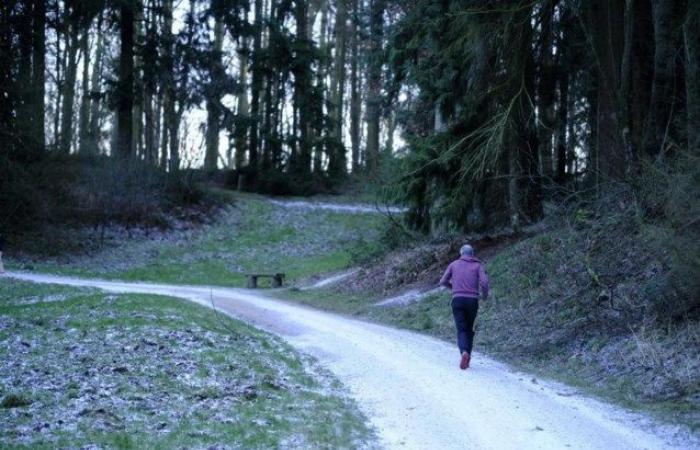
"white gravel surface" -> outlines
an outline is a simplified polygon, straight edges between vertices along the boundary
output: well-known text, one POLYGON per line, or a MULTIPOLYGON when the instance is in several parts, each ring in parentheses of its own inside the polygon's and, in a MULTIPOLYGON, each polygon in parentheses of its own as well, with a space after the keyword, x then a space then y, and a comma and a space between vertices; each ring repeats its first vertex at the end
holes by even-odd
POLYGON ((336 284, 345 279, 357 273, 360 269, 352 269, 347 271, 346 271, 323 278, 319 280, 308 286, 305 286, 300 289, 304 290, 313 289, 317 289, 330 286, 336 284))
POLYGON ((375 303, 375 306, 389 306, 406 305, 423 299, 433 294, 440 292, 443 288, 435 288, 425 291, 414 289, 408 291, 402 294, 392 297, 384 299, 375 303))
POLYGON ((329 210, 338 212, 357 213, 403 213, 407 209, 398 207, 386 206, 376 206, 368 204, 340 204, 324 202, 281 200, 268 200, 274 205, 293 208, 320 210, 329 210))
POLYGON ((388 448, 420 449, 625 449, 700 448, 700 439, 680 427, 661 425, 646 418, 580 395, 569 387, 556 383, 537 380, 478 353, 474 355, 472 366, 467 372, 458 370, 458 352, 454 346, 428 336, 369 323, 268 298, 256 291, 232 289, 117 282, 10 272, 9 276, 29 281, 94 287, 113 292, 151 293, 185 298, 217 309, 281 336, 297 348, 316 357, 346 385, 376 428, 384 446, 388 448))

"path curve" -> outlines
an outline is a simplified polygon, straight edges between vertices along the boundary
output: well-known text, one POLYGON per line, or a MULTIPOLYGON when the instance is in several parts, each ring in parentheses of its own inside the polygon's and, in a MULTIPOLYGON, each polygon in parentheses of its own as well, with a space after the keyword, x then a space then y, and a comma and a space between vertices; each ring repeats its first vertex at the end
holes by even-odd
POLYGON ((214 305, 223 312, 283 337, 296 348, 315 357, 345 384, 375 427, 385 447, 411 449, 633 449, 700 448, 700 440, 679 427, 656 424, 645 418, 579 395, 568 386, 536 380, 480 354, 475 355, 472 367, 464 373, 457 368, 457 351, 452 345, 424 335, 361 321, 265 297, 256 291, 233 289, 95 280, 12 272, 9 276, 27 281, 99 288, 110 292, 159 294, 184 298, 206 306, 214 305))
POLYGON ((363 204, 348 204, 325 202, 318 202, 302 200, 282 200, 270 199, 269 202, 277 206, 292 208, 318 210, 327 210, 336 212, 353 213, 368 213, 372 214, 381 213, 385 213, 399 214, 405 212, 406 208, 391 206, 363 204))

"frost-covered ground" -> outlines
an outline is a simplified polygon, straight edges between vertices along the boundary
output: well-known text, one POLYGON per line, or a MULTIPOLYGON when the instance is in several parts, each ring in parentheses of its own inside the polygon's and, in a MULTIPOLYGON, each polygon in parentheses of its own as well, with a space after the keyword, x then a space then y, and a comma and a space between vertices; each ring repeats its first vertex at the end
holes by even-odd
MULTIPOLYGON (((370 419, 386 448, 421 449, 564 449, 682 449, 699 448, 698 436, 682 426, 658 424, 648 418, 580 395, 574 388, 515 371, 477 352, 473 356, 472 365, 466 373, 457 368, 458 353, 453 343, 447 343, 422 335, 353 319, 271 299, 258 291, 228 288, 106 281, 10 272, 9 276, 44 283, 54 283, 101 288, 109 292, 172 295, 201 304, 211 304, 212 297, 218 309, 281 336, 296 348, 315 356, 344 383, 370 419)), ((318 438, 323 444, 305 443, 307 448, 344 448, 331 440, 318 438)), ((338 423, 336 418, 318 410, 317 420, 338 423)))
POLYGON ((289 282, 320 273, 345 269, 356 259, 374 250, 374 245, 381 235, 386 218, 379 214, 366 214, 343 210, 311 210, 307 208, 281 206, 261 197, 243 196, 236 199, 234 203, 220 211, 212 223, 198 227, 146 235, 142 232, 129 239, 122 233, 110 235, 101 249, 50 257, 13 256, 12 243, 8 244, 11 267, 21 267, 28 263, 37 271, 116 279, 153 281, 175 283, 244 286, 246 272, 284 272, 289 282))
POLYGON ((372 436, 354 402, 348 399, 336 381, 307 358, 301 357, 281 340, 199 306, 173 298, 148 295, 111 295, 92 290, 36 285, 0 277, 0 447, 27 448, 313 448, 348 448, 371 446, 372 436))

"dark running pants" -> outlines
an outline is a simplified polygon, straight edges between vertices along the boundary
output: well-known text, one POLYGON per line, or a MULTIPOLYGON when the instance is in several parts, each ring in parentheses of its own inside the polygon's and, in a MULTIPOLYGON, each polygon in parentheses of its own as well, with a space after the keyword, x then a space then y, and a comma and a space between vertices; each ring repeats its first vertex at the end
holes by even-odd
POLYGON ((457 331, 457 341, 460 353, 467 352, 471 354, 473 345, 474 333, 473 327, 478 310, 478 298, 456 297, 452 299, 452 309, 457 331))

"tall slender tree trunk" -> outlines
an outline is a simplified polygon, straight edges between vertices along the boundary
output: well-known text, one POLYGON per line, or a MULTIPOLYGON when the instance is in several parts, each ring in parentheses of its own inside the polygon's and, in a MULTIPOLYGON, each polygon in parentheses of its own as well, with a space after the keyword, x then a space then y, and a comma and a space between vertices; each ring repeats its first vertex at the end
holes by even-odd
POLYGON ((390 111, 387 118, 386 141, 385 143, 384 152, 387 157, 391 157, 393 155, 394 147, 394 136, 396 129, 396 115, 394 111, 390 111))
POLYGON ((124 158, 130 158, 134 156, 133 141, 133 109, 134 103, 133 99, 134 87, 134 36, 135 6, 133 0, 121 0, 120 13, 120 51, 118 72, 119 76, 117 91, 117 109, 116 114, 117 136, 116 148, 114 154, 124 158))
POLYGON ((598 68, 597 112, 595 124, 596 128, 595 157, 594 163, 597 171, 605 178, 621 178, 625 175, 628 164, 623 146, 621 119, 620 115, 622 104, 620 90, 620 80, 622 56, 624 45, 624 22, 625 0, 592 0, 587 3, 590 15, 588 23, 589 31, 592 35, 593 47, 598 68))
POLYGON ((383 56, 382 51, 384 21, 383 17, 386 6, 386 0, 372 0, 370 8, 370 20, 369 57, 367 81, 367 97, 366 104, 367 136, 366 149, 367 169, 371 174, 377 171, 379 163, 379 147, 380 125, 382 95, 381 97, 383 56))
POLYGON ((509 199, 511 223, 516 231, 523 221, 529 222, 539 219, 542 215, 541 192, 541 178, 539 173, 538 150, 534 110, 529 98, 534 90, 534 58, 532 52, 532 28, 531 24, 532 2, 519 8, 514 16, 512 33, 508 35, 508 40, 519 43, 513 46, 511 59, 515 74, 511 80, 510 91, 515 101, 513 111, 514 130, 509 144, 510 152, 508 160, 510 177, 509 189, 509 199))
MULTIPOLYGON (((566 133, 567 137, 566 141, 567 165, 566 171, 570 174, 572 179, 575 179, 577 169, 576 164, 577 157, 576 156, 576 145, 578 141, 575 131, 573 116, 575 112, 575 101, 576 97, 573 93, 574 89, 572 89, 572 93, 568 95, 567 104, 567 109, 572 119, 567 120, 566 127, 566 133)), ((573 87, 575 87, 576 79, 576 75, 569 75, 569 84, 573 87)))
MULTIPOLYGON (((144 141, 145 159, 149 164, 156 165, 158 161, 157 142, 157 132, 159 119, 154 110, 154 98, 156 94, 156 71, 157 65, 148 63, 144 65, 143 93, 144 129, 144 141)), ((156 13, 155 2, 150 2, 151 12, 146 17, 146 32, 144 50, 144 60, 153 62, 157 60, 157 42, 158 38, 157 31, 157 17, 156 13)))
POLYGON ((331 92, 332 98, 331 103, 332 107, 329 112, 333 122, 333 150, 330 155, 328 171, 332 176, 336 177, 345 173, 347 161, 343 135, 343 96, 345 89, 345 73, 347 30, 347 0, 338 0, 335 22, 335 54, 333 83, 331 87, 331 92))
POLYGON ((65 77, 63 85, 63 99, 61 117, 60 151, 67 155, 70 151, 73 138, 73 111, 75 99, 75 93, 77 73, 77 58, 79 47, 79 29, 77 21, 73 16, 76 13, 72 10, 67 9, 66 12, 68 25, 66 37, 66 68, 65 77))
MULTIPOLYGON (((330 60, 330 46, 328 42, 328 9, 323 1, 324 5, 321 13, 320 36, 318 51, 322 56, 318 65, 316 76, 316 90, 320 96, 321 105, 326 102, 325 93, 326 95, 325 82, 326 76, 328 69, 327 65, 330 60)), ((329 158, 333 150, 332 146, 326 146, 322 135, 323 131, 323 120, 316 122, 315 120, 313 126, 311 126, 309 131, 310 135, 309 139, 313 147, 313 170, 319 174, 323 168, 323 159, 324 149, 327 147, 329 158)), ((313 11, 309 14, 313 17, 313 11)))
MULTIPOLYGON (((242 47, 238 49, 239 65, 239 77, 240 91, 238 95, 237 109, 239 119, 244 119, 248 119, 249 115, 248 88, 247 76, 248 66, 248 43, 244 37, 242 47)), ((243 125, 240 120, 235 125, 235 165, 236 169, 240 169, 245 162, 247 140, 247 135, 248 127, 243 125)))
POLYGON ((104 46, 102 29, 103 17, 103 13, 100 13, 97 25, 97 38, 93 68, 91 76, 89 97, 90 103, 90 107, 88 131, 86 150, 89 154, 99 154, 100 117, 101 111, 102 85, 102 71, 104 46))
POLYGON ((688 10, 683 27, 686 56, 686 91, 687 123, 688 145, 690 150, 695 152, 695 154, 700 154, 700 30, 700 5, 696 2, 688 1, 688 10))
MULTIPOLYGON (((543 215, 542 198, 542 175, 539 171, 540 164, 539 159, 537 131, 535 120, 535 112, 532 103, 521 96, 521 101, 518 106, 522 122, 518 125, 522 127, 519 143, 520 163, 524 177, 521 181, 523 211, 528 222, 533 222, 540 219, 543 215)), ((521 46, 521 52, 523 59, 523 81, 525 89, 529 92, 534 92, 535 87, 535 70, 531 44, 532 40, 531 10, 525 9, 528 14, 523 13, 523 30, 521 46)), ((547 138, 551 140, 551 131, 547 138)))
POLYGON ((204 165, 205 170, 212 171, 216 169, 219 155, 219 137, 222 106, 220 102, 221 83, 223 82, 223 75, 222 55, 224 32, 224 26, 220 19, 216 19, 214 27, 214 39, 210 64, 210 74, 211 86, 209 86, 206 104, 207 111, 206 142, 206 149, 204 165))
MULTIPOLYGON (((62 35, 60 26, 56 26, 55 30, 56 38, 56 53, 55 62, 56 96, 54 108, 53 127, 53 145, 56 149, 60 149, 60 114, 62 101, 63 83, 62 79, 63 75, 62 66, 63 68, 63 57, 61 49, 61 45, 62 35)), ((61 17, 60 2, 55 2, 55 15, 57 18, 61 17)))
MULTIPOLYGON (((0 86, 9 86, 13 81, 13 37, 13 10, 15 5, 8 2, 0 3, 0 86)), ((5 139, 14 127, 14 96, 7 95, 0 104, 0 138, 5 139)), ((10 151, 15 150, 16 142, 7 138, 4 151, 10 151)))
POLYGON ((650 99, 652 81, 653 49, 653 31, 651 7, 651 0, 628 0, 625 15, 624 51, 622 59, 620 88, 624 110, 622 114, 626 129, 623 134, 624 144, 629 151, 627 157, 635 159, 642 148, 650 99))
POLYGON ((668 142, 667 138, 674 101, 674 96, 676 37, 679 26, 677 19, 677 12, 674 7, 675 2, 668 0, 651 0, 652 8, 654 35, 654 74, 649 111, 644 142, 645 153, 649 156, 656 156, 663 152, 665 146, 668 142))
POLYGON ((33 134, 36 147, 38 151, 44 151, 46 143, 45 120, 45 72, 46 66, 45 62, 46 56, 46 2, 43 0, 36 0, 34 4, 33 31, 32 42, 32 82, 34 90, 33 97, 33 134))
POLYGON ((251 98, 250 109, 250 113, 251 117, 249 133, 249 167, 255 172, 257 171, 258 161, 259 139, 259 126, 260 94, 262 87, 263 77, 263 70, 261 58, 261 42, 263 30, 262 21, 263 0, 255 0, 254 8, 255 12, 255 29, 253 37, 252 68, 251 98))
POLYGON ((541 164, 540 171, 543 177, 547 180, 551 179, 553 174, 552 141, 556 117, 555 105, 556 73, 554 65, 553 48, 554 37, 553 26, 555 11, 558 0, 548 0, 542 5, 541 18, 540 49, 540 60, 538 64, 540 71, 538 90, 540 120, 541 124, 538 128, 539 154, 541 164))
POLYGON ((305 176, 310 172, 311 164, 311 153, 312 143, 309 138, 310 132, 310 103, 309 94, 311 90, 311 80, 310 67, 312 60, 312 55, 309 38, 308 19, 308 6, 306 1, 296 0, 294 14, 296 23, 297 57, 298 61, 294 69, 295 83, 294 102, 298 117, 297 128, 299 132, 297 143, 299 152, 292 152, 290 163, 292 171, 299 175, 305 176))
POLYGON ((32 25, 33 15, 33 2, 29 0, 20 3, 21 10, 15 19, 18 34, 19 56, 19 62, 17 66, 17 81, 14 87, 17 91, 16 116, 16 130, 22 150, 34 147, 33 140, 34 127, 33 122, 33 102, 34 90, 32 86, 32 53, 33 49, 32 45, 33 31, 32 25))
POLYGON ((361 106, 359 66, 359 28, 360 2, 357 0, 353 0, 352 12, 353 10, 351 39, 352 45, 351 54, 350 93, 350 131, 351 147, 352 171, 357 172, 360 168, 360 122, 361 106))
POLYGON ((557 121, 554 140, 555 144, 556 158, 556 173, 555 178, 558 183, 562 184, 566 178, 567 158, 567 124, 569 120, 568 113, 569 97, 569 75, 566 73, 562 73, 559 78, 559 105, 557 113, 557 121))
POLYGON ((90 25, 88 24, 85 29, 81 41, 81 51, 83 59, 82 74, 82 81, 81 98, 79 112, 79 145, 78 149, 79 153, 84 154, 91 153, 88 147, 89 139, 89 118, 90 96, 90 79, 89 64, 90 60, 89 53, 89 37, 90 25))
POLYGON ((161 163, 164 168, 168 167, 171 171, 179 169, 179 161, 177 167, 171 153, 171 133, 174 127, 177 133, 177 128, 173 125, 176 119, 175 108, 174 66, 172 54, 174 42, 172 33, 173 13, 173 4, 172 0, 163 0, 162 7, 163 20, 162 41, 162 66, 163 122, 161 138, 161 163))

